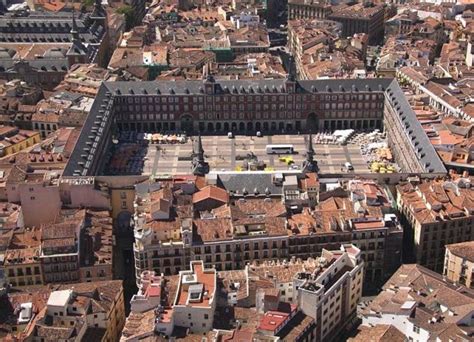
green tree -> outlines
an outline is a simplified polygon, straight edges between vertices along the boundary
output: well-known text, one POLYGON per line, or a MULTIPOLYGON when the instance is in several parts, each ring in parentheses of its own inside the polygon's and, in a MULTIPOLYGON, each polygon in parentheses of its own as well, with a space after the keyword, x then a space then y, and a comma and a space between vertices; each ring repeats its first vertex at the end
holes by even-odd
POLYGON ((82 2, 83 6, 87 8, 93 6, 94 4, 94 0, 82 0, 82 2))
POLYGON ((126 30, 130 30, 135 24, 136 19, 135 17, 135 13, 134 8, 128 5, 124 5, 117 9, 116 13, 122 14, 125 16, 126 28, 126 30))

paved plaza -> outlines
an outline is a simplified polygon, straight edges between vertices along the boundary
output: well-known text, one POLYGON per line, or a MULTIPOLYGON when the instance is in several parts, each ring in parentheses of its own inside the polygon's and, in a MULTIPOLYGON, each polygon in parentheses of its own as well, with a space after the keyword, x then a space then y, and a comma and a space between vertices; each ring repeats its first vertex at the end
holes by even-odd
MULTIPOLYGON (((243 160, 249 153, 253 153, 259 160, 264 162, 266 166, 275 170, 288 170, 289 166, 285 163, 280 161, 278 155, 268 155, 265 148, 269 144, 293 144, 296 153, 291 156, 296 166, 300 166, 305 156, 305 135, 273 135, 263 137, 237 136, 233 139, 223 136, 202 136, 202 141, 206 159, 210 166, 211 170, 228 171, 233 171, 243 166, 243 160)), ((190 173, 191 169, 192 142, 190 138, 186 144, 149 144, 147 150, 142 174, 149 175, 176 174, 190 173)), ((352 163, 355 173, 368 172, 368 167, 361 155, 359 146, 355 145, 329 145, 313 144, 321 173, 338 173, 346 162, 352 163)))

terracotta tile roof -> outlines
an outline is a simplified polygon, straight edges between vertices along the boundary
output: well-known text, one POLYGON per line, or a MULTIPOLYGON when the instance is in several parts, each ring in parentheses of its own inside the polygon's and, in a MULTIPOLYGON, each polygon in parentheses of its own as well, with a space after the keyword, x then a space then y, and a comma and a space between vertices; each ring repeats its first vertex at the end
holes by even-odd
POLYGON ((315 328, 315 321, 311 316, 307 316, 300 311, 295 314, 295 315, 277 335, 284 341, 295 341, 299 340, 299 339, 302 334, 309 334, 309 332, 315 328))
POLYGON ((248 268, 249 276, 257 276, 261 279, 266 279, 276 283, 288 283, 293 281, 293 277, 296 273, 303 272, 307 272, 311 273, 316 269, 317 263, 311 258, 304 261, 291 261, 284 263, 270 264, 272 263, 266 262, 262 263, 258 265, 249 265, 248 268))
POLYGON ((282 312, 272 311, 267 311, 263 316, 260 321, 258 328, 260 330, 268 331, 273 332, 280 328, 288 318, 289 318, 290 314, 282 312))
POLYGON ((379 324, 370 327, 362 326, 361 325, 356 336, 348 339, 348 342, 405 342, 405 335, 392 325, 379 324))
POLYGON ((467 241, 469 242, 464 242, 446 245, 446 247, 450 252, 458 257, 467 259, 468 260, 472 262, 474 262, 474 241, 467 241))
POLYGON ((86 223, 82 230, 80 248, 81 246, 80 260, 81 266, 91 267, 95 265, 112 264, 113 231, 112 217, 110 215, 108 211, 97 211, 87 210, 86 219, 86 223))
POLYGON ((219 201, 223 203, 228 203, 229 199, 229 195, 226 190, 223 189, 212 185, 208 185, 201 190, 193 194, 193 203, 197 203, 208 199, 213 199, 219 201))
POLYGON ((88 311, 90 304, 94 303, 96 312, 102 312, 107 313, 112 308, 117 295, 123 291, 121 279, 111 281, 99 281, 87 283, 80 283, 60 285, 35 286, 30 288, 26 287, 21 290, 24 292, 13 292, 6 296, 2 296, 0 304, 0 326, 4 327, 9 325, 13 320, 16 326, 17 315, 14 311, 20 304, 30 302, 33 304, 34 319, 29 322, 24 331, 15 337, 20 337, 20 340, 29 339, 34 335, 38 338, 42 337, 46 340, 57 340, 69 336, 73 336, 85 323, 85 317, 77 316, 69 316, 70 320, 72 318, 73 325, 65 327, 62 323, 63 318, 47 316, 46 305, 49 297, 52 291, 72 289, 76 294, 73 305, 88 311))
POLYGON ((219 219, 197 219, 193 221, 195 228, 193 240, 205 242, 211 241, 226 240, 230 240, 233 238, 231 222, 230 218, 223 218, 219 219))
POLYGON ((372 300, 367 308, 363 310, 362 315, 383 314, 395 314, 404 316, 415 324, 430 332, 430 338, 446 330, 452 324, 462 326, 463 318, 474 310, 474 291, 462 286, 456 286, 443 279, 442 275, 415 264, 406 264, 401 266, 385 284, 382 291, 376 298, 372 300))
POLYGON ((216 290, 216 271, 213 269, 204 269, 203 262, 192 262, 192 273, 188 272, 184 274, 180 274, 180 280, 182 281, 182 277, 186 277, 187 274, 191 274, 195 275, 197 284, 202 284, 203 288, 202 287, 201 299, 198 301, 188 302, 189 296, 189 287, 184 287, 182 283, 180 284, 176 300, 175 305, 186 305, 192 307, 208 307, 212 305, 212 301, 217 300, 214 298, 216 290))
POLYGON ((403 203, 412 213, 417 221, 421 223, 437 222, 440 220, 453 219, 466 217, 466 212, 472 212, 474 209, 474 189, 464 186, 466 182, 470 184, 470 178, 465 179, 461 178, 456 180, 427 180, 417 186, 407 183, 398 184, 397 189, 401 196, 403 203))
POLYGON ((142 339, 143 335, 153 335, 155 325, 155 321, 156 317, 153 309, 142 313, 132 311, 127 318, 126 323, 122 332, 122 338, 126 340, 133 340, 134 337, 142 339))

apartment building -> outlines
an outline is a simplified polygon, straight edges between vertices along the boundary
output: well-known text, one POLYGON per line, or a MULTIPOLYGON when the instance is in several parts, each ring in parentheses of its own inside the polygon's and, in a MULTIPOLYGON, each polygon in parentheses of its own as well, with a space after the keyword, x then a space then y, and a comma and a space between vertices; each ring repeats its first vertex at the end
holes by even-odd
POLYGON ((40 261, 41 228, 21 228, 14 231, 4 255, 3 266, 7 282, 14 287, 18 287, 35 285, 39 285, 43 284, 43 276, 40 261))
POLYGON ((446 245, 446 249, 443 273, 449 281, 463 285, 469 288, 474 288, 474 241, 468 241, 459 243, 446 245))
POLYGON ((290 51, 295 59, 295 62, 298 73, 302 79, 309 79, 305 74, 306 67, 318 59, 318 55, 322 54, 325 55, 334 49, 336 41, 339 39, 342 31, 342 24, 334 21, 326 20, 293 20, 288 22, 288 46, 290 51))
POLYGON ((362 310, 362 326, 370 329, 379 330, 382 325, 390 325, 400 331, 408 341, 469 341, 473 339, 474 313, 474 292, 462 285, 453 284, 443 276, 417 264, 406 264, 401 266, 383 287, 383 291, 362 310))
POLYGON ((34 131, 28 130, 20 130, 16 127, 2 125, 0 128, 0 156, 5 156, 16 153, 22 150, 32 146, 41 141, 39 133, 34 131))
POLYGON ((256 304, 257 308, 263 303, 264 297, 269 294, 267 289, 276 290, 272 292, 277 295, 275 299, 280 302, 293 302, 294 298, 293 287, 294 275, 300 272, 305 272, 312 273, 320 265, 317 259, 311 258, 304 260, 293 258, 289 261, 268 261, 258 264, 247 265, 245 269, 245 284, 253 285, 257 281, 261 286, 256 287, 255 294, 248 293, 248 296, 256 296, 256 304))
POLYGON ((403 231, 391 207, 391 203, 385 189, 372 181, 356 180, 348 182, 347 189, 325 196, 313 211, 309 206, 316 203, 317 196, 309 196, 306 202, 296 200, 285 195, 289 181, 298 188, 292 192, 306 189, 305 193, 313 193, 313 189, 319 189, 319 182, 313 177, 307 176, 298 181, 297 177, 289 175, 278 181, 279 186, 272 183, 272 177, 259 179, 259 188, 253 195, 244 189, 256 186, 255 181, 242 179, 242 183, 225 176, 215 178, 211 175, 208 179, 209 185, 201 185, 201 190, 197 191, 186 185, 188 193, 164 182, 137 187, 136 210, 134 217, 135 250, 135 265, 137 284, 143 271, 150 270, 167 275, 180 273, 191 260, 203 260, 206 267, 215 267, 217 271, 241 269, 248 263, 293 258, 305 259, 319 256, 323 249, 337 249, 341 243, 354 243, 362 250, 361 258, 367 260, 367 279, 382 281, 393 273, 400 264, 403 231), (302 209, 295 212, 287 211, 290 207, 302 209), (238 184, 238 188, 233 188, 233 184, 238 184))
POLYGON ((61 207, 61 203, 58 189, 59 173, 55 170, 40 169, 35 172, 30 165, 23 163, 19 163, 10 169, 10 171, 6 180, 6 192, 8 202, 21 203, 24 225, 28 227, 39 226, 53 222, 59 213, 61 207))
POLYGON ((293 281, 294 302, 304 314, 316 320, 316 330, 315 341, 321 341, 331 340, 336 337, 344 327, 351 326, 356 314, 357 305, 362 295, 364 262, 361 258, 360 250, 352 244, 344 244, 337 250, 323 250, 322 255, 318 260, 319 266, 312 272, 301 272, 296 274, 293 281))
POLYGON ((1 47, 3 51, 9 51, 1 61, 1 67, 0 78, 8 80, 20 79, 28 83, 40 85, 44 88, 51 90, 61 82, 70 67, 77 63, 97 63, 101 65, 106 61, 108 52, 108 29, 105 16, 101 15, 96 16, 90 13, 82 13, 78 15, 74 15, 67 11, 57 11, 53 12, 41 11, 31 11, 20 17, 7 13, 0 17, 1 47), (21 45, 25 49, 18 49, 21 45))
POLYGON ((289 0, 288 3, 288 20, 299 19, 324 19, 332 13, 331 4, 324 0, 289 0))
POLYGON ((249 26, 245 26, 239 29, 232 31, 228 34, 228 38, 230 43, 230 48, 234 54, 261 53, 268 52, 270 47, 270 42, 268 32, 265 26, 260 24, 260 25, 249 26))
POLYGON ((165 187, 156 191, 137 193, 134 234, 135 238, 134 250, 137 282, 142 272, 150 269, 166 275, 179 273, 192 260, 203 260, 206 267, 215 266, 216 270, 229 270, 243 268, 246 263, 255 260, 287 258, 287 231, 285 227, 286 209, 280 198, 272 198, 264 194, 256 197, 251 197, 230 199, 226 191, 213 185, 211 185, 191 195, 165 187))
POLYGON ((0 339, 4 340, 59 341, 118 341, 122 329, 125 321, 125 310, 123 294, 122 281, 118 280, 87 283, 79 283, 64 285, 36 286, 35 291, 21 292, 13 292, 2 297, 2 302, 7 305, 0 305, 0 311, 5 320, 0 333, 0 339), (20 310, 11 310, 12 307, 20 310))
POLYGON ((393 210, 391 201, 386 189, 373 181, 365 180, 352 180, 347 183, 346 188, 332 193, 322 193, 320 202, 313 211, 304 209, 302 213, 292 215, 287 220, 287 226, 291 231, 289 238, 289 255, 304 258, 319 255, 323 249, 335 248, 338 244, 347 243, 354 243, 361 251, 361 257, 365 262, 365 277, 369 282, 381 281, 391 275, 398 267, 401 261, 403 230, 398 219, 393 210))
POLYGON ((412 234, 413 238, 414 261, 420 264, 438 272, 443 272, 445 256, 445 245, 474 240, 474 230, 472 229, 474 209, 471 199, 474 193, 470 186, 471 178, 456 176, 450 178, 431 180, 425 180, 421 182, 414 180, 397 185, 397 205, 403 217, 402 223, 408 228, 407 234, 412 234))
POLYGON ((173 310, 173 318, 176 325, 187 328, 192 332, 204 332, 209 330, 213 326, 216 303, 216 293, 217 289, 216 280, 216 273, 215 269, 205 269, 203 261, 192 261, 190 264, 190 270, 180 272, 177 293, 174 301, 173 310))
POLYGON ((109 70, 100 67, 96 64, 74 64, 69 70, 64 79, 55 89, 55 91, 65 91, 79 94, 90 97, 94 97, 96 95, 102 81, 117 81, 119 77, 113 74, 109 70))
POLYGON ((80 213, 75 217, 61 217, 54 224, 43 227, 41 239, 41 252, 40 259, 42 266, 45 283, 51 283, 72 282, 79 281, 79 236, 84 224, 84 213, 80 213))
POLYGON ((112 219, 108 211, 86 211, 85 224, 80 233, 80 240, 79 263, 80 272, 79 276, 81 282, 89 282, 103 280, 113 280, 113 248, 114 244, 113 225, 112 219))
POLYGON ((53 224, 42 227, 41 240, 41 253, 39 257, 44 277, 44 283, 55 283, 81 281, 88 282, 103 280, 111 280, 113 276, 112 262, 113 230, 112 219, 107 211, 99 211, 70 209, 72 210, 62 210, 60 215, 53 224))
MULTIPOLYGON (((182 271, 176 276, 164 276, 151 271, 144 271, 140 276, 140 284, 138 293, 131 298, 131 314, 128 322, 133 321, 135 317, 143 317, 150 312, 155 319, 148 334, 155 332, 170 337, 177 326, 189 329, 189 333, 204 333, 213 329, 215 311, 217 303, 217 271, 212 268, 205 268, 203 261, 191 261, 189 270, 182 271)), ((122 335, 124 340, 133 339, 130 322, 122 335)))
POLYGON ((374 45, 382 41, 384 36, 385 18, 385 9, 384 5, 375 5, 368 3, 358 3, 350 5, 344 5, 328 16, 328 19, 342 23, 343 27, 343 31, 342 33, 344 37, 352 36, 357 33, 364 33, 368 34, 369 44, 374 45))
MULTIPOLYGON (((248 341, 316 341, 320 340, 315 318, 303 312, 299 303, 308 299, 292 297, 301 295, 295 282, 299 285, 302 280, 298 275, 303 274, 309 279, 311 275, 325 283, 327 291, 339 291, 339 287, 344 285, 342 302, 353 303, 345 297, 351 287, 344 272, 351 273, 352 265, 356 267, 352 292, 346 296, 357 302, 364 272, 357 272, 364 262, 357 258, 357 265, 353 265, 354 253, 360 253, 357 248, 351 245, 345 245, 333 251, 324 251, 324 257, 315 259, 264 262, 247 265, 244 270, 224 271, 217 272, 213 269, 206 269, 203 261, 191 261, 189 270, 181 271, 179 275, 168 276, 150 271, 143 272, 140 276, 139 292, 131 298, 131 313, 127 319, 121 338, 122 341, 136 341, 142 339, 151 339, 161 336, 170 339, 186 335, 188 339, 215 336, 218 340, 227 338, 248 341), (337 280, 330 284, 326 281, 335 271, 337 280)), ((327 292, 328 300, 333 295, 327 292)))

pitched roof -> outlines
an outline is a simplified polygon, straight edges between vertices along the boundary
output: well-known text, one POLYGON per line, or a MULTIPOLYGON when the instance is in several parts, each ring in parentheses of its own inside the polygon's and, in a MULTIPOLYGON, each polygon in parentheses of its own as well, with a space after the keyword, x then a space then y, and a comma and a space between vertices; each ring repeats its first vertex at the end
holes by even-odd
POLYGON ((472 262, 474 262, 474 241, 466 241, 468 242, 463 242, 459 243, 446 245, 446 248, 453 254, 459 257, 464 258, 472 262))
POLYGON ((350 342, 364 342, 368 341, 373 342, 404 342, 405 338, 404 334, 392 325, 379 324, 372 327, 368 327, 364 326, 360 327, 358 333, 355 337, 348 340, 350 342))
POLYGON ((213 199, 219 201, 223 203, 227 203, 229 200, 229 195, 226 190, 223 189, 212 185, 210 185, 205 187, 201 190, 197 192, 193 195, 193 203, 197 203, 207 199, 213 199))

